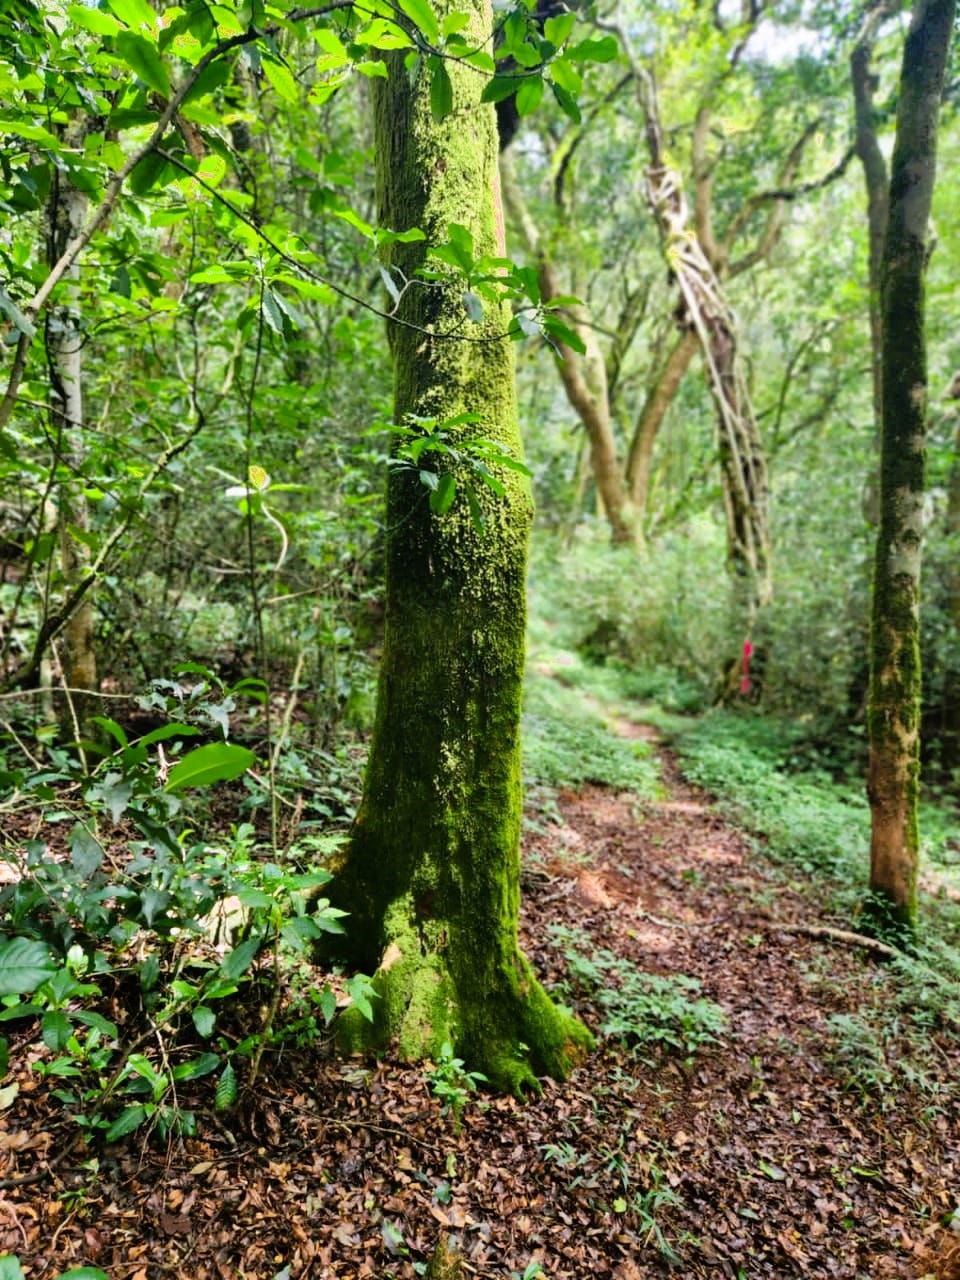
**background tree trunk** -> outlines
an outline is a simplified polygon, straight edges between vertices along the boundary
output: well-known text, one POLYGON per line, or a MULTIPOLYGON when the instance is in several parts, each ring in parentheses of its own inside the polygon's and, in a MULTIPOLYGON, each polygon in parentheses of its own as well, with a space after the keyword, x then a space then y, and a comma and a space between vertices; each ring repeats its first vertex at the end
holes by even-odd
MULTIPOLYGON (((345 859, 335 884, 337 900, 350 909, 348 944, 358 965, 377 970, 376 1023, 371 1027, 352 1009, 343 1020, 343 1047, 358 1048, 397 1039, 403 1057, 435 1056, 446 1041, 499 1086, 519 1091, 541 1072, 562 1078, 591 1041, 586 1029, 550 1002, 517 945, 521 813, 520 716, 525 649, 525 570, 532 505, 527 479, 510 470, 503 474, 504 496, 478 494, 486 525, 478 530, 462 491, 466 476, 458 472, 458 497, 446 516, 433 515, 415 469, 395 468, 389 478, 386 619, 377 711, 364 792, 345 859)), ((449 62, 454 112, 438 124, 432 113, 426 70, 411 78, 400 58, 392 59, 389 80, 376 80, 375 131, 380 224, 393 230, 422 227, 429 243, 446 242, 451 222, 470 229, 476 254, 504 254, 494 108, 478 103, 483 81, 473 69, 449 62)), ((429 332, 456 330, 465 338, 460 287, 435 284, 407 288, 399 318, 416 328, 392 326, 396 421, 415 415, 443 420, 472 411, 482 422, 451 428, 465 445, 473 435, 492 439, 517 458, 520 454, 511 341, 433 340, 429 332)), ((412 277, 424 259, 424 244, 392 245, 389 265, 412 277)), ((488 3, 472 5, 472 28, 478 44, 491 38, 492 14, 488 3)), ((483 336, 505 332, 510 312, 489 305, 483 336)), ((440 17, 463 8, 462 0, 434 5, 440 17)))
POLYGON ((926 236, 936 169, 936 138, 945 68, 955 14, 955 0, 917 0, 904 51, 894 152, 891 167, 890 207, 881 274, 882 400, 881 511, 876 553, 871 646, 871 684, 868 722, 870 754, 868 789, 871 809, 871 887, 874 911, 902 928, 915 927, 918 851, 917 809, 920 697, 919 601, 922 540, 927 393, 923 281, 926 262, 926 236))
MULTIPOLYGON (((65 599, 89 571, 90 549, 84 536, 89 530, 89 509, 80 472, 84 460, 82 370, 83 337, 77 296, 80 274, 79 262, 75 262, 65 274, 60 303, 46 315, 45 344, 49 372, 51 429, 65 477, 59 486, 57 520, 63 595, 65 599)), ((58 648, 65 700, 60 718, 64 736, 70 739, 84 736, 93 707, 88 693, 98 690, 94 627, 94 598, 90 590, 71 614, 61 634, 58 648)), ((65 173, 55 167, 47 210, 47 262, 52 267, 85 225, 88 197, 72 185, 65 173)), ((83 129, 75 129, 79 146, 83 140, 83 129)))

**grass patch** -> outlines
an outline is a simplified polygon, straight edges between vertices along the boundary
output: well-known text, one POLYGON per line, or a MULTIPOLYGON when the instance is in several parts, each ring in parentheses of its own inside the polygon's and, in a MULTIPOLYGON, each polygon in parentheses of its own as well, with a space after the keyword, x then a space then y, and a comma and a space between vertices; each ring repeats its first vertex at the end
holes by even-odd
POLYGON ((659 791, 659 768, 651 747, 646 742, 621 738, 612 731, 608 716, 584 690, 572 686, 568 677, 574 668, 563 666, 554 676, 534 669, 528 673, 523 722, 523 746, 524 774, 528 786, 555 789, 580 787, 587 784, 603 785, 619 791, 630 791, 642 798, 654 797, 659 791))

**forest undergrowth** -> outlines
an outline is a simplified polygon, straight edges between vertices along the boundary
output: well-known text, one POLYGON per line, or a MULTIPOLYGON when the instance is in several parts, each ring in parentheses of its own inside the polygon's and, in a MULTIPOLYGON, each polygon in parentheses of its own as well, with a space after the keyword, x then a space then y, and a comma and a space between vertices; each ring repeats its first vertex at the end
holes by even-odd
MULTIPOLYGON (((525 729, 528 800, 524 832, 522 942, 543 981, 595 1030, 599 1047, 572 1079, 524 1101, 494 1096, 452 1050, 426 1066, 336 1057, 326 1023, 348 999, 365 1000, 365 987, 286 959, 281 984, 270 983, 293 912, 278 916, 271 945, 224 974, 240 947, 211 941, 181 949, 180 990, 188 1016, 166 1021, 149 1001, 143 1026, 121 1006, 131 1000, 129 974, 79 974, 55 1014, 87 1017, 77 1053, 58 1037, 51 1012, 9 1020, 10 1063, 0 1098, 0 1272, 5 1280, 26 1276, 153 1280, 172 1272, 196 1280, 449 1276, 633 1280, 670 1274, 755 1280, 787 1277, 960 1278, 960 1087, 959 911, 951 885, 939 878, 924 901, 924 936, 916 955, 888 960, 839 935, 856 934, 865 863, 862 802, 759 721, 724 713, 685 719, 636 699, 631 676, 540 645, 531 656, 525 729), (111 1099, 98 1126, 80 1091, 96 1079, 97 1018, 128 1044, 120 1078, 138 1089, 111 1099), (459 1271, 440 1271, 439 1256, 458 1258, 459 1271), (187 998, 206 981, 204 1002, 187 998), (252 1008, 262 1035, 250 1036, 252 1008)), ((261 862, 239 905, 252 912, 296 894, 307 868, 261 862)), ((230 839, 257 862, 255 826, 234 826, 230 839)), ((948 862, 953 830, 944 818, 935 855, 948 862)), ((208 814, 228 831, 229 790, 208 814)))

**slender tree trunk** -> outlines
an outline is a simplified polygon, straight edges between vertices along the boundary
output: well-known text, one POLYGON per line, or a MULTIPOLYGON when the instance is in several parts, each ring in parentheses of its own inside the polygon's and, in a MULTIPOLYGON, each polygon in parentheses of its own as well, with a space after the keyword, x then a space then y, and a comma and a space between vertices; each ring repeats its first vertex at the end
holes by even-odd
MULTIPOLYGON (((584 344, 585 352, 581 356, 565 343, 557 343, 557 366, 568 402, 576 413, 587 435, 599 509, 609 522, 614 544, 628 544, 635 540, 637 527, 616 445, 608 389, 606 365, 585 307, 575 306, 566 309, 565 318, 584 344)), ((530 251, 538 260, 538 277, 542 303, 547 304, 564 293, 558 280, 556 268, 545 248, 516 183, 509 151, 505 151, 500 158, 504 200, 530 251)))
MULTIPOLYGON (((850 60, 855 119, 855 149, 863 170, 867 202, 869 317, 870 325, 874 420, 876 439, 880 440, 882 398, 881 313, 881 274, 884 240, 889 212, 889 184, 886 161, 880 146, 876 125, 874 95, 877 81, 871 63, 877 30, 881 22, 901 7, 892 0, 881 0, 866 15, 850 60)), ((875 525, 879 516, 879 474, 870 476, 865 515, 875 525)))
MULTIPOLYGON (((354 1049, 396 1041, 404 1058, 436 1055, 445 1041, 501 1087, 520 1091, 542 1073, 564 1077, 591 1041, 586 1029, 551 1003, 517 945, 521 811, 520 716, 525 644, 525 566, 532 505, 528 482, 511 470, 503 473, 504 496, 477 494, 486 521, 477 529, 462 491, 468 477, 457 472, 458 496, 445 516, 434 515, 415 470, 396 467, 389 476, 385 635, 374 731, 364 790, 344 862, 334 883, 336 900, 351 911, 346 944, 359 966, 376 970, 376 1023, 372 1026, 351 1009, 342 1021, 341 1043, 354 1049)), ((484 81, 472 68, 449 62, 455 110, 439 124, 432 115, 427 70, 410 74, 395 56, 388 79, 375 81, 375 146, 381 226, 397 230, 420 226, 431 244, 447 240, 449 223, 470 230, 476 254, 504 254, 494 109, 478 102, 484 81)), ((450 427, 463 445, 479 435, 520 456, 511 342, 437 340, 431 332, 463 332, 461 288, 414 284, 405 292, 400 319, 418 328, 392 326, 396 421, 477 413, 483 420, 450 427)), ((423 244, 394 244, 388 262, 412 278, 425 258, 423 244)), ((470 2, 472 33, 479 47, 492 38, 490 0, 470 2)), ((510 312, 490 304, 484 328, 488 338, 507 329, 510 312)), ((464 0, 434 0, 438 17, 464 9, 464 0)))
POLYGON ((631 443, 626 468, 627 480, 638 522, 642 522, 647 508, 653 450, 658 432, 699 345, 697 333, 689 328, 677 340, 657 374, 650 388, 638 419, 631 443))
POLYGON ((922 540, 927 401, 923 282, 926 258, 926 237, 936 170, 936 138, 945 68, 955 14, 955 0, 917 0, 904 50, 894 152, 891 167, 890 206, 881 273, 882 403, 881 514, 876 553, 871 644, 871 684, 868 722, 870 755, 868 787, 872 818, 870 883, 876 910, 902 928, 915 927, 918 850, 917 810, 920 694, 919 601, 922 540))
MULTIPOLYGON (((65 477, 58 491, 58 525, 63 596, 67 597, 89 571, 90 554, 85 535, 89 530, 89 509, 79 477, 85 454, 83 435, 82 357, 83 340, 78 309, 79 263, 75 263, 65 274, 59 304, 47 314, 45 341, 50 381, 50 405, 51 425, 65 477)), ((86 694, 98 688, 94 636, 94 594, 89 591, 70 617, 59 639, 59 656, 65 690, 65 704, 61 718, 64 735, 71 738, 85 735, 93 701, 86 694)), ((83 227, 87 215, 88 197, 73 187, 64 173, 55 169, 48 205, 47 260, 51 267, 83 227)))

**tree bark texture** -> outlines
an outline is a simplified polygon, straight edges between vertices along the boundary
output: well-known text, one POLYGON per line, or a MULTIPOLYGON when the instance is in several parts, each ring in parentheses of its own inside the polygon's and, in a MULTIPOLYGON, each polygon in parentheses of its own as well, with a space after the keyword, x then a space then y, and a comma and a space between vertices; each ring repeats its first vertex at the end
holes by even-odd
POLYGON ((946 61, 953 28, 956 0, 917 0, 904 50, 894 151, 891 166, 890 203, 881 274, 882 399, 881 513, 876 552, 871 643, 871 683, 868 721, 870 753, 868 790, 871 808, 871 885, 876 910, 902 928, 915 927, 918 850, 917 809, 920 697, 919 600, 922 541, 927 403, 923 281, 926 257, 926 239, 936 168, 936 138, 946 61))
MULTIPOLYGON (((485 528, 477 529, 462 491, 462 470, 455 505, 442 517, 432 513, 415 469, 395 467, 389 476, 385 632, 375 725, 363 796, 332 896, 351 912, 346 945, 355 964, 376 972, 376 1022, 371 1026, 353 1009, 341 1019, 341 1045, 352 1050, 395 1042, 406 1059, 436 1055, 446 1041, 501 1088, 522 1091, 541 1073, 563 1078, 590 1044, 590 1035, 571 1015, 552 1004, 517 945, 521 811, 520 714, 525 650, 525 570, 532 502, 527 479, 513 471, 503 471, 504 497, 479 493, 485 528)), ((427 242, 391 245, 386 267, 412 281, 403 294, 398 319, 390 328, 397 422, 478 413, 482 421, 449 428, 463 446, 473 436, 495 440, 505 451, 520 457, 512 343, 496 339, 510 324, 509 308, 488 304, 483 327, 465 327, 461 285, 414 280, 429 244, 448 241, 451 222, 471 231, 475 254, 504 254, 494 108, 479 102, 484 79, 471 68, 448 61, 454 96, 454 112, 439 123, 431 115, 428 72, 407 73, 401 57, 392 59, 389 78, 375 81, 375 142, 380 226, 396 231, 421 227, 427 242)), ((488 0, 469 4, 477 45, 491 39, 492 15, 488 0)), ((438 17, 465 8, 462 0, 434 4, 438 17)))
MULTIPOLYGON (((880 438, 882 403, 881 309, 880 302, 884 238, 889 214, 889 182, 886 163, 877 133, 874 97, 877 81, 871 65, 877 30, 883 20, 900 8, 893 0, 882 0, 866 14, 850 59, 851 80, 854 102, 855 128, 855 151, 863 169, 867 203, 869 308, 873 389, 874 426, 878 443, 880 438)), ((878 476, 870 478, 866 507, 868 519, 874 524, 878 521, 879 489, 878 476)))
MULTIPOLYGON (((45 343, 49 374, 51 427, 66 477, 59 487, 57 520, 60 548, 60 566, 65 598, 89 572, 90 551, 83 535, 89 530, 89 509, 78 474, 84 460, 82 373, 83 338, 78 308, 79 262, 75 262, 64 275, 58 304, 46 314, 45 343)), ((89 693, 97 690, 97 669, 94 636, 94 600, 90 591, 72 613, 61 634, 59 652, 66 702, 61 718, 65 737, 83 737, 92 708, 89 693)), ((47 261, 52 266, 83 229, 88 203, 86 195, 75 188, 64 173, 54 168, 52 188, 47 205, 47 261)))

